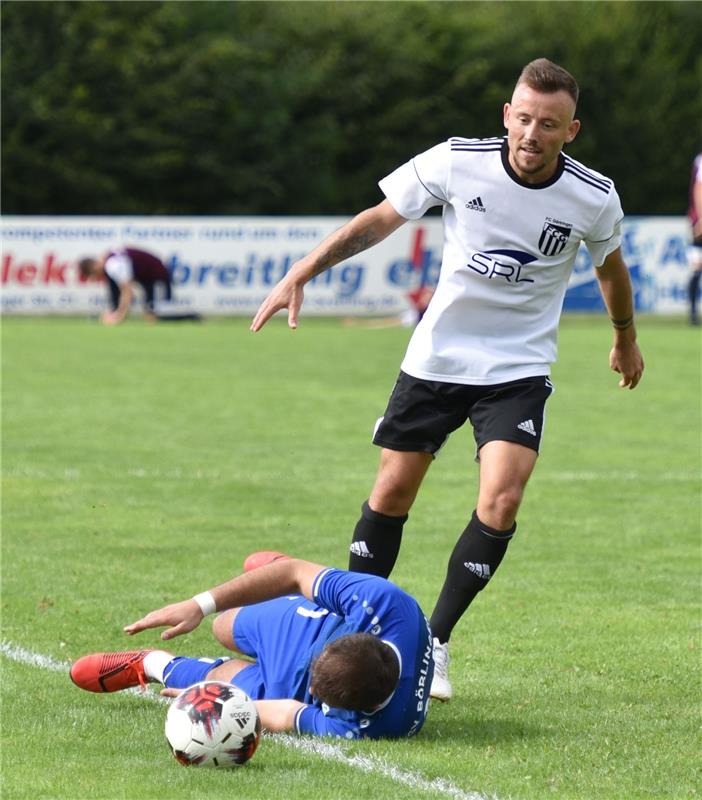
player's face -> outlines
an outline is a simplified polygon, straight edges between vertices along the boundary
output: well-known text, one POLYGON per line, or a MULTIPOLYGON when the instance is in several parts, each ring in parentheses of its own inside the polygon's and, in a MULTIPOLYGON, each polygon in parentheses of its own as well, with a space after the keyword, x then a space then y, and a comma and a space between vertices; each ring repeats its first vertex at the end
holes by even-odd
POLYGON ((573 141, 580 127, 579 121, 574 119, 575 103, 566 91, 551 93, 538 92, 523 83, 516 86, 511 102, 504 105, 504 124, 508 133, 509 161, 518 176, 527 183, 541 183, 551 177, 557 168, 558 156, 564 144, 573 141))

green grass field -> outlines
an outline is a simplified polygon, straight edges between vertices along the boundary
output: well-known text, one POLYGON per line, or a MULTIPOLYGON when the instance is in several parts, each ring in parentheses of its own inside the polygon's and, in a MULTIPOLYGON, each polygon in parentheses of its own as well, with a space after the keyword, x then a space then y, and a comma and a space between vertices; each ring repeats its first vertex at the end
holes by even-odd
MULTIPOLYGON (((369 442, 373 424, 383 410, 409 336, 407 330, 344 329, 338 321, 305 319, 294 334, 278 319, 254 336, 245 320, 209 321, 202 325, 150 326, 136 320, 114 329, 86 320, 5 318, 2 329, 3 495, 2 586, 2 798, 40 798, 199 798, 389 800, 444 797, 453 800, 572 798, 691 798, 702 794, 700 775, 700 336, 681 321, 641 319, 638 332, 648 369, 637 391, 621 391, 607 365, 609 326, 602 317, 565 317, 542 454, 519 516, 519 529, 499 574, 464 617, 452 639, 453 702, 433 705, 422 733, 408 742, 342 742, 267 736, 249 765, 233 772, 184 769, 169 755, 162 733, 166 707, 149 694, 89 695, 71 685, 68 663, 86 652, 158 644, 155 632, 127 640, 120 628, 152 608, 203 590, 239 571, 243 558, 254 549, 280 549, 318 562, 345 567, 351 532, 375 474, 378 452, 369 442)), ((471 432, 457 432, 432 467, 411 515, 394 578, 431 612, 451 547, 473 508, 477 476, 471 432)), ((207 624, 173 644, 185 655, 217 655, 207 624)))

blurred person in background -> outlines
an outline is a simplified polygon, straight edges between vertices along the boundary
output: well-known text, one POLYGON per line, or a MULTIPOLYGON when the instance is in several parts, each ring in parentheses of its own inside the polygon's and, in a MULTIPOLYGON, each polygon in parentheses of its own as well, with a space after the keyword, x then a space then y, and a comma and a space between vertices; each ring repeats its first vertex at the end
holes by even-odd
POLYGON ((688 260, 691 270, 688 291, 690 315, 689 319, 691 324, 696 326, 701 324, 697 310, 700 281, 702 274, 702 152, 694 158, 690 184, 688 214, 692 230, 692 242, 688 250, 688 260))
POLYGON ((105 325, 117 325, 123 322, 129 311, 134 295, 134 284, 141 286, 144 294, 145 318, 152 322, 161 321, 199 321, 202 317, 193 313, 179 313, 166 309, 172 298, 172 286, 170 272, 158 257, 149 252, 129 247, 124 247, 106 252, 100 257, 84 257, 79 262, 79 270, 84 280, 106 280, 108 285, 110 309, 102 314, 101 319, 105 325))
POLYGON ((621 253, 621 205, 613 181, 561 152, 574 139, 581 128, 575 114, 579 90, 575 79, 564 69, 542 57, 526 65, 502 114, 507 136, 484 139, 454 137, 416 156, 379 182, 386 200, 360 213, 296 263, 271 292, 251 322, 254 333, 278 310, 288 309, 288 325, 295 329, 306 283, 326 269, 378 243, 409 220, 418 220, 433 206, 443 206, 444 250, 437 289, 412 336, 386 411, 376 425, 373 442, 382 448, 376 480, 355 528, 350 549, 349 570, 389 576, 399 552, 404 525, 427 470, 450 434, 471 420, 477 450, 479 485, 476 507, 450 555, 446 576, 430 620, 433 637, 435 668, 431 696, 446 701, 453 695, 448 675, 448 640, 455 625, 496 571, 516 530, 516 516, 537 458, 543 430, 546 402, 554 388, 548 376, 557 351, 557 329, 566 290, 581 241, 587 245, 614 334, 608 365, 621 376, 619 387, 635 389, 645 368, 636 340, 631 279, 621 253))

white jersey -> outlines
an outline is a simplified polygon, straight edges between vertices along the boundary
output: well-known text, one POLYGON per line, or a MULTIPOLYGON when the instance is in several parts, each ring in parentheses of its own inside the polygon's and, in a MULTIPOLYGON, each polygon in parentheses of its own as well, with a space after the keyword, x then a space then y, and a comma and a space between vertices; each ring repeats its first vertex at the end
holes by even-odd
POLYGON ((116 252, 109 257, 105 262, 104 269, 107 275, 120 286, 132 281, 134 277, 132 261, 126 253, 116 252))
POLYGON ((452 138, 413 158, 378 183, 396 212, 407 219, 419 219, 432 206, 443 205, 444 247, 439 283, 429 306, 412 337, 401 370, 417 378, 463 384, 495 384, 531 376, 547 375, 556 356, 558 323, 567 286, 581 240, 586 243, 595 266, 601 266, 606 256, 620 245, 620 222, 624 214, 612 181, 562 153, 554 176, 542 184, 530 185, 520 180, 509 164, 506 138, 476 139, 452 138))

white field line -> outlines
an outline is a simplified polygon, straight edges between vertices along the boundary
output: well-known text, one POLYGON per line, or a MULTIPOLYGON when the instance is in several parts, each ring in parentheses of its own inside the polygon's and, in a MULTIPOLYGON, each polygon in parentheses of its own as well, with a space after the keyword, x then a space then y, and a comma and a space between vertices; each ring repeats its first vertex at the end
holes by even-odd
POLYGON ((590 482, 594 481, 617 482, 627 482, 653 480, 657 482, 676 483, 696 481, 702 480, 702 472, 691 471, 666 471, 659 473, 643 473, 635 471, 622 471, 618 470, 602 471, 592 470, 594 471, 569 471, 551 472, 545 471, 537 475, 540 480, 558 482, 590 482))
MULTIPOLYGON (((67 674, 70 666, 70 662, 60 662, 48 656, 31 652, 6 640, 0 641, 0 653, 7 658, 16 662, 46 670, 56 672, 67 674)), ((156 694, 143 692, 137 687, 125 690, 125 693, 133 694, 148 700, 164 703, 168 703, 169 699, 156 694)))
MULTIPOLYGON (((431 780, 417 773, 400 769, 377 757, 361 755, 348 755, 340 745, 324 740, 305 737, 296 737, 286 734, 266 734, 266 738, 308 755, 339 763, 357 770, 385 778, 414 790, 429 792, 457 800, 497 800, 496 796, 473 792, 466 792, 450 782, 440 778, 431 780)), ((0 653, 7 658, 22 664, 54 672, 68 673, 69 662, 60 662, 48 656, 31 652, 6 640, 1 640, 0 645, 0 653)), ((152 693, 143 693, 138 689, 134 689, 129 692, 151 702, 168 703, 167 699, 152 693)))
POLYGON ((465 792, 448 781, 441 779, 428 780, 419 774, 402 770, 378 758, 360 755, 349 756, 339 747, 319 739, 296 738, 286 734, 277 734, 276 739, 295 749, 349 766, 357 770, 382 776, 413 789, 437 793, 458 800, 497 800, 493 794, 489 796, 475 792, 465 792))
MULTIPOLYGON (((634 470, 611 470, 551 471, 545 469, 535 474, 540 481, 567 482, 590 482, 594 481, 617 482, 627 482, 647 480, 670 483, 697 481, 702 480, 702 472, 689 470, 655 472, 642 472, 634 470)), ((115 478, 125 477, 152 480, 164 479, 171 480, 203 481, 230 480, 237 476, 215 469, 184 470, 180 468, 161 469, 145 468, 136 465, 119 472, 108 470, 104 472, 115 478)), ((71 467, 51 469, 45 469, 29 466, 2 469, 3 478, 21 478, 78 481, 85 477, 94 478, 96 473, 71 467)), ((257 476, 263 479, 266 475, 275 476, 279 473, 257 471, 257 476)), ((358 473, 357 477, 365 474, 358 473)))

